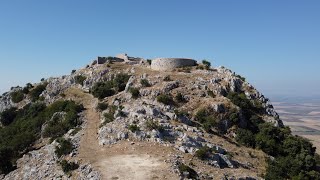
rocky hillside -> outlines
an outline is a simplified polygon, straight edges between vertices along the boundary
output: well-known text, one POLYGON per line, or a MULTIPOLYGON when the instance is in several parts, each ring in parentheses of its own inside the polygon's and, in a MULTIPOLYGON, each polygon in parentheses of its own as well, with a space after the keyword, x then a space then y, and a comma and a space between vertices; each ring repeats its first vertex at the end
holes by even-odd
POLYGON ((193 67, 179 68, 166 72, 152 70, 148 62, 133 63, 107 61, 103 64, 93 63, 62 77, 45 79, 37 84, 28 84, 24 87, 16 87, 1 96, 0 101, 1 122, 0 139, 0 179, 201 179, 264 179, 319 178, 318 166, 319 158, 311 144, 307 140, 291 135, 290 129, 284 126, 269 100, 259 92, 242 77, 223 67, 213 68, 206 62, 193 67))

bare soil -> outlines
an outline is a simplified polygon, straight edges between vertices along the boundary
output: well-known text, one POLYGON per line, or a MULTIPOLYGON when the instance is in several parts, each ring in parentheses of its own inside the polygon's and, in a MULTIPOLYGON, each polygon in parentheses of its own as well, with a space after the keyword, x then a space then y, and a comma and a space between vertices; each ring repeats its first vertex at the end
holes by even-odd
POLYGON ((97 101, 91 94, 85 93, 78 89, 70 89, 66 91, 67 97, 76 101, 82 102, 85 108, 85 115, 87 120, 83 135, 81 139, 78 158, 81 162, 93 164, 94 168, 100 171, 103 179, 128 179, 132 180, 151 179, 178 179, 178 176, 170 170, 170 163, 167 163, 168 156, 173 154, 173 149, 168 147, 161 146, 154 143, 144 142, 136 142, 122 141, 115 145, 106 147, 99 146, 97 138, 98 130, 100 123, 100 117, 95 108, 97 101))

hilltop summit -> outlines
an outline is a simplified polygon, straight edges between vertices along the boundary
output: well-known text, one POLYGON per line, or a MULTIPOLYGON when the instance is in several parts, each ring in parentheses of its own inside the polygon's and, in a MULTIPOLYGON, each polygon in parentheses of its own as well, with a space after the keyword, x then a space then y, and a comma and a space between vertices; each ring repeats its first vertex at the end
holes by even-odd
POLYGON ((17 87, 2 95, 0 99, 1 124, 0 135, 0 156, 3 160, 0 164, 0 173, 7 174, 2 176, 5 179, 159 179, 258 179, 278 177, 293 177, 295 172, 289 172, 282 176, 273 169, 279 167, 278 158, 290 158, 303 151, 308 162, 301 167, 308 177, 317 176, 315 170, 316 166, 314 149, 311 144, 303 139, 291 135, 289 129, 285 127, 269 100, 241 76, 224 67, 212 67, 209 61, 197 62, 191 59, 177 58, 161 58, 153 60, 147 60, 122 54, 115 57, 99 57, 90 64, 65 76, 48 78, 37 84, 29 84, 25 87, 17 87), (287 152, 288 147, 295 151, 287 152), (300 147, 295 142, 303 143, 300 147))

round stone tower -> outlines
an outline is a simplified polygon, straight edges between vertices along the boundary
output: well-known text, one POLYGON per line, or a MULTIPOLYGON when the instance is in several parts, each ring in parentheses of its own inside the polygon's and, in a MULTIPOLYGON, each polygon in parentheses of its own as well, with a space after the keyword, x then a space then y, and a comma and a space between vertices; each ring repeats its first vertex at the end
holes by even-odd
POLYGON ((151 61, 151 68, 154 70, 164 71, 168 70, 172 70, 176 68, 188 66, 195 66, 197 63, 197 61, 192 59, 182 58, 156 58, 151 61))

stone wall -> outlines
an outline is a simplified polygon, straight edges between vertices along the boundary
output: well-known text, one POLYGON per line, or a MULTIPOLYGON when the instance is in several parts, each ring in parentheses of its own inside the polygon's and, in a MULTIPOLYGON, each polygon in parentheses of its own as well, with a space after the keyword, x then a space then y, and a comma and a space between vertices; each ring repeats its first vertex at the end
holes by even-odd
POLYGON ((97 60, 97 64, 103 64, 107 62, 107 61, 116 62, 123 62, 124 60, 117 57, 99 57, 98 55, 97 60))
POLYGON ((183 67, 188 66, 195 66, 197 63, 198 62, 192 59, 180 58, 156 58, 158 59, 153 59, 151 63, 151 68, 155 70, 165 71, 168 70, 172 70, 175 68, 183 67))

